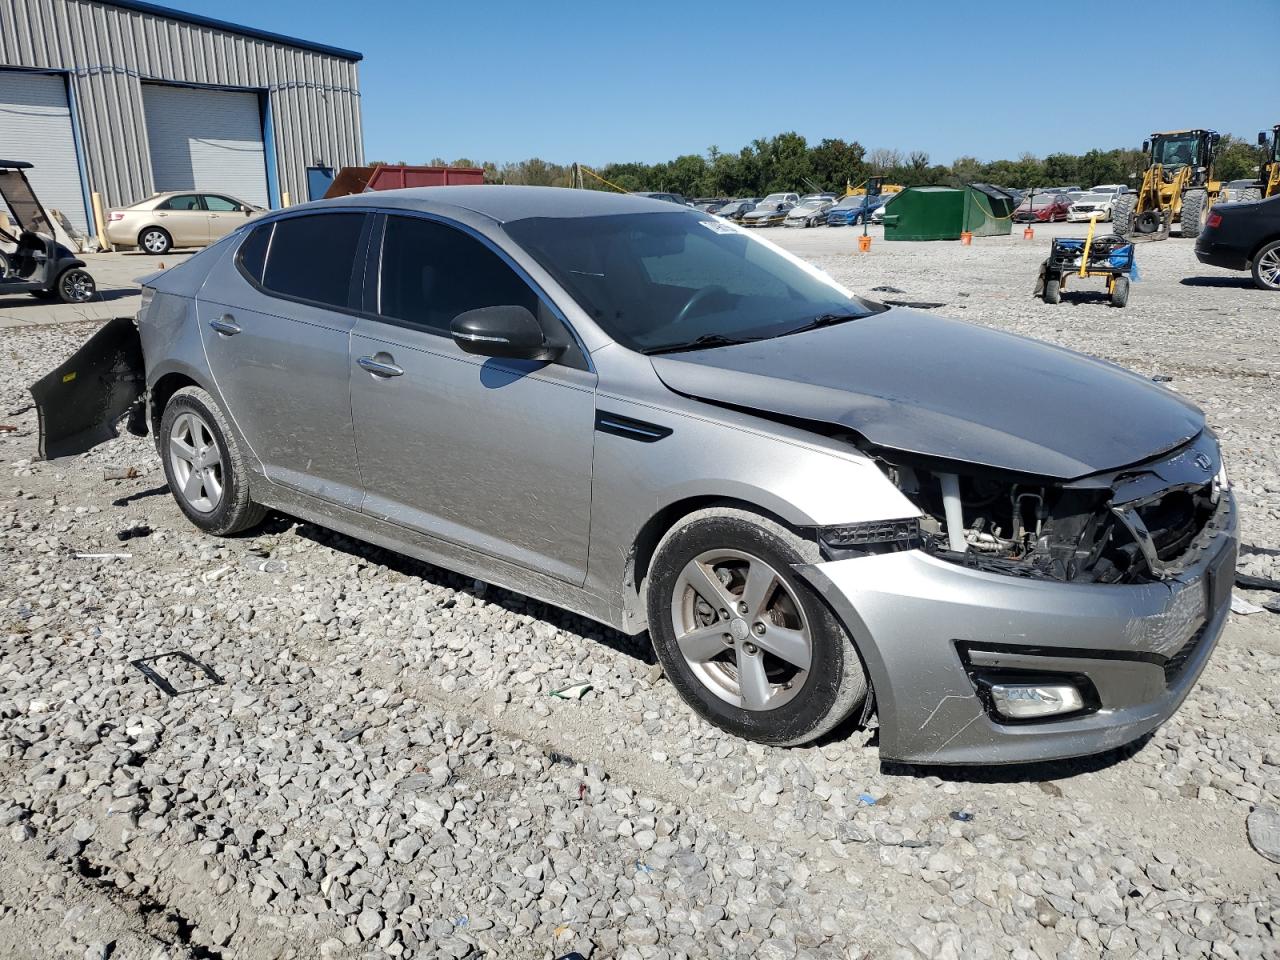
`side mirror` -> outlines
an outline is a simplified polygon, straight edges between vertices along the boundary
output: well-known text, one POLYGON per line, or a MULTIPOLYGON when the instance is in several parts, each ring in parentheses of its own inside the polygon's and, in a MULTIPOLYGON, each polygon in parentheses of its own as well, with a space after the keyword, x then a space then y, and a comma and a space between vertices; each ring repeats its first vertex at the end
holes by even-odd
POLYGON ((532 313, 525 306, 503 305, 475 309, 458 315, 451 323, 452 337, 461 349, 470 354, 507 359, 553 360, 563 349, 547 343, 541 327, 532 313))
POLYGON ((1257 139, 1257 144, 1260 146, 1266 146, 1268 142, 1268 137, 1266 131, 1258 132, 1257 139))
POLYGON ((1150 148, 1150 140, 1144 140, 1142 144, 1142 151, 1145 155, 1149 152, 1150 148))

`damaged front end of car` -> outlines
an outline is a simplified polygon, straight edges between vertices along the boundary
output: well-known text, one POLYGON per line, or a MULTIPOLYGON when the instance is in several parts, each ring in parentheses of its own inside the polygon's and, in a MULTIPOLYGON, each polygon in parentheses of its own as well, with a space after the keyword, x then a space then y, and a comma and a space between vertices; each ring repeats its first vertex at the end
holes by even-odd
POLYGON ((1229 487, 1215 437, 1207 429, 1182 448, 1147 462, 1070 481, 1024 476, 989 468, 947 462, 885 450, 869 451, 887 477, 921 512, 921 517, 884 524, 824 529, 822 541, 829 557, 838 558, 877 549, 920 549, 941 560, 982 571, 1032 579, 1079 583, 1130 584, 1169 579, 1187 568, 1227 524, 1230 506, 1223 494, 1229 487))

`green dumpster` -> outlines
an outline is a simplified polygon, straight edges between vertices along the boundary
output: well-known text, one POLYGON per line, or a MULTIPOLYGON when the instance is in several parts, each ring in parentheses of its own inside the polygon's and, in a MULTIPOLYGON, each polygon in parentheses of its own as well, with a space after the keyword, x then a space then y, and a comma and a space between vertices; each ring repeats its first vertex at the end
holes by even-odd
POLYGON ((957 240, 965 230, 976 236, 1010 235, 1012 226, 1012 213, 1016 205, 1013 196, 998 187, 974 183, 963 187, 929 186, 909 187, 897 195, 885 206, 884 218, 885 240, 913 241, 934 240, 957 240))

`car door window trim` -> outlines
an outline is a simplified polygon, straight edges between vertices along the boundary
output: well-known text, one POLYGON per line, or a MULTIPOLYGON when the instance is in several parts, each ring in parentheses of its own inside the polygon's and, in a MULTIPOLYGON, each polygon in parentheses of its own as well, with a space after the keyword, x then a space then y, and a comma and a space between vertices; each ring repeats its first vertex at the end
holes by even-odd
POLYGON ((339 209, 311 210, 295 214, 274 217, 249 229, 239 241, 234 260, 236 268, 243 278, 261 294, 270 298, 299 304, 352 316, 361 315, 360 304, 364 272, 356 267, 366 261, 364 253, 367 249, 373 211, 365 208, 349 208, 343 207, 339 209), (269 225, 272 230, 264 260, 264 279, 275 239, 275 226, 283 221, 303 217, 336 214, 357 214, 363 217, 349 278, 346 304, 342 305, 290 295, 271 289, 250 274, 243 266, 240 254, 246 238, 256 231, 269 225))

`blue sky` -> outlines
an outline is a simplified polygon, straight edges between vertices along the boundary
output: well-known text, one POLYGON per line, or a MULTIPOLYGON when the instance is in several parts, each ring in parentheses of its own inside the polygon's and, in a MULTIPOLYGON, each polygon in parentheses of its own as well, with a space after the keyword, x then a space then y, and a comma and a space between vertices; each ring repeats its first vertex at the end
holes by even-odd
POLYGON ((859 3, 679 2, 550 4, 509 0, 357 3, 328 0, 171 0, 169 6, 359 51, 367 158, 420 164, 435 156, 504 162, 536 156, 560 162, 658 161, 716 146, 734 152, 754 138, 794 129, 814 142, 828 136, 857 140, 865 146, 927 151, 936 163, 967 154, 986 159, 1136 145, 1152 130, 1202 126, 1247 137, 1280 121, 1280 107, 1261 92, 1280 77, 1280 0, 1226 0, 1216 3, 1153 0, 1143 3, 939 2, 859 3), (868 51, 867 37, 883 38, 868 51))

